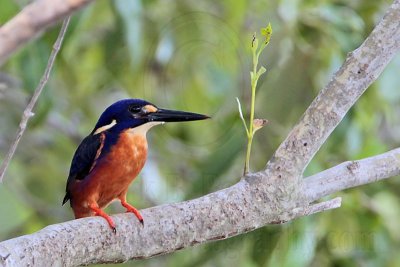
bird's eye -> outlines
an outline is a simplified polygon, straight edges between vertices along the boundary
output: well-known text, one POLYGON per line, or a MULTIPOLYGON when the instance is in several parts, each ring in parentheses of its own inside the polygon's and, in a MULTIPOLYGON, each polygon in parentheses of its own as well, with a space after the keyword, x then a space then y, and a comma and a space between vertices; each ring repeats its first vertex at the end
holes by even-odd
POLYGON ((130 106, 129 108, 129 112, 133 113, 134 114, 135 114, 141 111, 141 106, 130 106))

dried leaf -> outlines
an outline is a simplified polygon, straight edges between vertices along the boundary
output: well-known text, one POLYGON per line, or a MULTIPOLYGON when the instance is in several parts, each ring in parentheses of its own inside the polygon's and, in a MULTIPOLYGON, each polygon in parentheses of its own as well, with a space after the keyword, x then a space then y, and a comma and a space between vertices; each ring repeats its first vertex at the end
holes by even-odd
POLYGON ((269 121, 266 119, 254 119, 253 122, 253 133, 265 126, 269 121))

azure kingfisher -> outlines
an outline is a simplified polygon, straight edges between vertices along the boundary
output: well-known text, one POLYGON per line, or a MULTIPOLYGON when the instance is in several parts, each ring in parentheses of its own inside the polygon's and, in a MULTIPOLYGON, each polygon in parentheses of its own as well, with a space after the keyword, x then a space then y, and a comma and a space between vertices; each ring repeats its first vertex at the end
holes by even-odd
POLYGON ((210 118, 205 115, 181 111, 162 109, 144 100, 138 99, 125 99, 117 102, 108 107, 102 114, 93 130, 79 145, 73 157, 66 187, 66 194, 63 200, 63 205, 69 200, 76 219, 95 215, 103 217, 108 223, 115 234, 116 230, 115 224, 110 216, 102 210, 114 200, 119 200, 128 212, 132 212, 143 225, 143 218, 137 209, 126 202, 126 196, 129 186, 144 166, 147 155, 147 144, 146 133, 151 127, 168 122, 176 122, 200 120, 210 118))

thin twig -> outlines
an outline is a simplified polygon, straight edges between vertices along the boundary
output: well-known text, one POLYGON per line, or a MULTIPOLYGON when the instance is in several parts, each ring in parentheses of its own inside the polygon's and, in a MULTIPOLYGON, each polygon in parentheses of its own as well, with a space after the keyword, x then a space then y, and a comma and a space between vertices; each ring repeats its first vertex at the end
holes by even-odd
POLYGON ((311 205, 304 210, 304 212, 303 216, 307 216, 313 214, 325 211, 327 210, 339 208, 341 205, 341 201, 342 201, 341 197, 336 197, 336 198, 326 201, 319 203, 318 203, 311 205))
POLYGON ((43 75, 30 100, 23 113, 16 136, 0 168, 0 183, 2 182, 6 171, 13 156, 25 130, 27 125, 28 120, 34 115, 33 110, 38 99, 43 89, 47 83, 56 57, 59 51, 67 29, 71 17, 67 17, 63 22, 61 29, 57 38, 55 42, 51 53, 45 70, 43 75))

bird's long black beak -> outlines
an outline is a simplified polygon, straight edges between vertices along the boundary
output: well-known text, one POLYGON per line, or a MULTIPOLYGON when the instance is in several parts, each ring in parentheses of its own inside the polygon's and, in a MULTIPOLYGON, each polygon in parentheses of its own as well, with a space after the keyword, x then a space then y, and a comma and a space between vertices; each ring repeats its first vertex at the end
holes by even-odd
POLYGON ((153 121, 172 122, 193 121, 198 120, 202 120, 210 118, 209 116, 200 114, 182 111, 171 110, 163 109, 158 109, 157 111, 149 114, 148 117, 149 121, 153 121))

